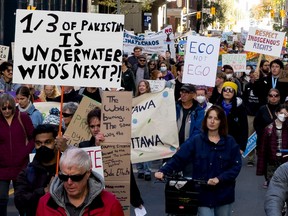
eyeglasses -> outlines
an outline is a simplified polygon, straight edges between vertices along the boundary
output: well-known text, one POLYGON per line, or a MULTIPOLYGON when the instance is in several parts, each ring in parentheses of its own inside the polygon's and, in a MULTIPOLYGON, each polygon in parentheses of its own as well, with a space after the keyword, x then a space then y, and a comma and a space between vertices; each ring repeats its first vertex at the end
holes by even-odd
POLYGON ((8 109, 8 110, 12 110, 13 108, 10 106, 4 106, 6 107, 2 107, 2 111, 4 111, 8 109))
POLYGON ((227 87, 226 86, 223 90, 223 92, 229 93, 233 93, 234 92, 233 88, 227 87))
POLYGON ((70 117, 74 115, 75 114, 67 113, 62 113, 63 117, 70 117))
POLYGON ((146 60, 138 60, 141 62, 146 62, 146 60))
POLYGON ((280 96, 277 94, 270 94, 267 96, 272 97, 274 97, 275 98, 280 96))
POLYGON ((59 172, 58 176, 60 180, 65 182, 68 181, 69 177, 73 182, 78 182, 82 180, 86 174, 87 172, 87 171, 83 174, 71 175, 67 175, 60 173, 59 172))

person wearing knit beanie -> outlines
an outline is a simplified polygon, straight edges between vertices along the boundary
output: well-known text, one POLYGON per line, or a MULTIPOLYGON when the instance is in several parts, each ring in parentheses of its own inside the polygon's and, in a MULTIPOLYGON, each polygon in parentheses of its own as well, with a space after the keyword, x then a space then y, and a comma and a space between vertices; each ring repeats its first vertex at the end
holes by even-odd
POLYGON ((222 87, 223 90, 225 87, 232 87, 230 88, 234 89, 236 95, 237 93, 238 87, 236 83, 229 81, 226 82, 225 81, 222 87))

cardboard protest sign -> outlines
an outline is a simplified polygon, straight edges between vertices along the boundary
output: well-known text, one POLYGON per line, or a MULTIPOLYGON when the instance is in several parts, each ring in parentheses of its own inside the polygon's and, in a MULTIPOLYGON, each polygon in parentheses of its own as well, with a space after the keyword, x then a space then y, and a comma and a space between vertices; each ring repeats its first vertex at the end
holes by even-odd
POLYGON ((247 51, 255 52, 263 54, 267 54, 267 55, 280 57, 284 39, 285 35, 285 32, 281 32, 266 30, 261 29, 254 27, 250 27, 246 41, 244 50, 247 51))
POLYGON ((7 61, 8 61, 9 51, 9 47, 7 46, 0 45, 0 62, 7 61))
POLYGON ((86 122, 87 118, 87 114, 93 109, 96 107, 101 107, 101 104, 96 101, 89 98, 90 97, 83 96, 82 100, 72 118, 72 119, 65 132, 65 137, 69 138, 67 144, 71 145, 78 146, 80 142, 88 140, 90 140, 91 136, 91 135, 90 131, 86 122))
POLYGON ((124 215, 127 216, 131 215, 130 214, 130 181, 105 181, 105 189, 108 191, 113 193, 120 202, 124 211, 124 215))
POLYGON ((104 143, 108 143, 112 142, 117 143, 129 143, 131 135, 131 116, 132 96, 132 92, 124 91, 104 91, 102 98, 102 109, 101 116, 102 114, 101 123, 101 130, 104 134, 105 139, 104 143))
POLYGON ((176 114, 174 96, 174 90, 166 87, 163 91, 156 93, 147 93, 133 99, 132 120, 131 155, 131 159, 133 163, 142 162, 165 158, 171 157, 175 153, 178 146, 179 146, 177 125, 176 124, 176 114))
POLYGON ((118 182, 118 180, 125 181, 129 181, 130 179, 130 160, 131 156, 130 149, 130 143, 123 144, 119 144, 113 143, 109 144, 105 143, 106 144, 101 145, 102 149, 103 164, 104 168, 104 173, 105 181, 109 181, 117 179, 118 182))
POLYGON ((183 78, 182 83, 189 83, 197 85, 202 85, 214 87, 215 86, 215 82, 217 69, 220 40, 219 38, 207 37, 197 36, 193 36, 189 35, 187 40, 185 60, 184 67, 183 78))
POLYGON ((13 83, 36 84, 47 84, 48 81, 56 85, 75 85, 75 81, 79 86, 94 87, 92 86, 103 87, 119 88, 121 83, 121 69, 123 42, 124 20, 124 15, 70 12, 29 10, 17 10, 16 15, 15 49, 13 77, 13 83))
POLYGON ((153 33, 149 35, 144 36, 146 35, 137 36, 125 30, 124 35, 123 42, 123 46, 124 52, 133 53, 133 47, 138 46, 142 47, 142 51, 143 53, 152 54, 156 53, 158 54, 165 53, 167 49, 171 51, 171 56, 174 57, 175 50, 174 43, 174 36, 171 24, 157 33, 153 33))
MULTIPOLYGON (((99 146, 93 146, 95 147, 83 148, 83 150, 85 150, 90 157, 91 158, 92 166, 92 170, 96 172, 102 176, 104 179, 103 168, 102 158, 101 147, 99 146)), ((30 155, 29 153, 29 161, 32 162, 35 156, 35 153, 31 153, 30 155)))
POLYGON ((123 208, 125 216, 130 216, 130 176, 132 171, 130 169, 130 154, 131 126, 132 95, 132 92, 116 91, 104 91, 102 98, 101 123, 101 131, 104 135, 105 139, 101 144, 104 156, 103 161, 105 181, 106 189, 115 194, 117 198, 120 202, 123 208))
POLYGON ((233 67, 234 72, 245 72, 246 70, 246 54, 223 54, 222 57, 222 66, 225 65, 229 65, 233 67))

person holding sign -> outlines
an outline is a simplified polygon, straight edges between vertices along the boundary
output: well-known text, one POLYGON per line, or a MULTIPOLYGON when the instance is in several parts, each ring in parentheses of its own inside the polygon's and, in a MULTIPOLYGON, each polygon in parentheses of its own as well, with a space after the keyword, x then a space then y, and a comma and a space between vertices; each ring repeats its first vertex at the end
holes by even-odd
POLYGON ((155 173, 155 177, 160 180, 176 171, 182 171, 185 166, 190 163, 192 167, 192 179, 207 181, 207 185, 204 185, 199 188, 199 200, 198 216, 232 216, 232 204, 235 199, 235 181, 241 169, 241 157, 239 147, 232 136, 228 135, 228 130, 227 119, 224 110, 218 106, 213 106, 208 109, 202 124, 203 132, 190 138, 182 144, 180 150, 176 152, 173 156, 159 171, 155 173))
POLYGON ((91 159, 87 153, 87 152, 79 148, 68 148, 62 155, 60 159, 60 172, 54 179, 50 187, 50 192, 41 197, 36 212, 36 216, 57 216, 69 214, 70 215, 89 216, 87 215, 125 216, 121 205, 114 195, 104 189, 104 179, 97 173, 91 170, 92 164, 91 159))
POLYGON ((31 120, 27 114, 19 111, 16 107, 15 100, 11 95, 5 93, 0 96, 0 106, 1 110, 0 121, 0 126, 1 130, 0 137, 0 189, 0 216, 7 216, 7 206, 9 198, 8 192, 9 192, 10 181, 13 180, 13 187, 15 187, 16 179, 21 170, 27 166, 29 158, 29 153, 31 153, 34 147, 34 140, 32 139, 32 135, 34 127, 31 120))
POLYGON ((49 192, 50 185, 54 177, 56 172, 57 148, 55 144, 55 139, 57 135, 57 130, 53 125, 47 124, 43 124, 36 127, 33 132, 33 136, 35 144, 36 154, 32 162, 18 175, 16 183, 14 199, 15 205, 19 212, 20 216, 35 216, 38 202, 40 198, 44 195, 49 192))
POLYGON ((0 80, 0 93, 12 91, 14 92, 21 86, 20 84, 16 84, 12 83, 13 71, 13 67, 12 63, 8 62, 3 62, 0 66, 1 79, 0 80))
POLYGON ((222 87, 222 92, 216 103, 216 105, 218 105, 223 108, 227 117, 228 127, 228 131, 229 135, 233 136, 236 141, 240 147, 241 153, 245 151, 248 139, 248 125, 247 114, 241 98, 237 97, 236 98, 238 87, 235 82, 225 82, 222 87))

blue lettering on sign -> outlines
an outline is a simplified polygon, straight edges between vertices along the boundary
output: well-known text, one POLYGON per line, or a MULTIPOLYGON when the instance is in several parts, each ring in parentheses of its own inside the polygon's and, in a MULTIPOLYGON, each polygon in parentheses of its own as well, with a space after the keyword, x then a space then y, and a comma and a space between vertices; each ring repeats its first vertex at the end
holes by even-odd
POLYGON ((194 41, 191 41, 190 46, 190 53, 195 53, 193 54, 199 53, 203 54, 202 53, 210 55, 212 52, 213 54, 214 48, 213 44, 210 44, 206 45, 206 43, 201 43, 198 45, 197 46, 198 42, 194 41))

